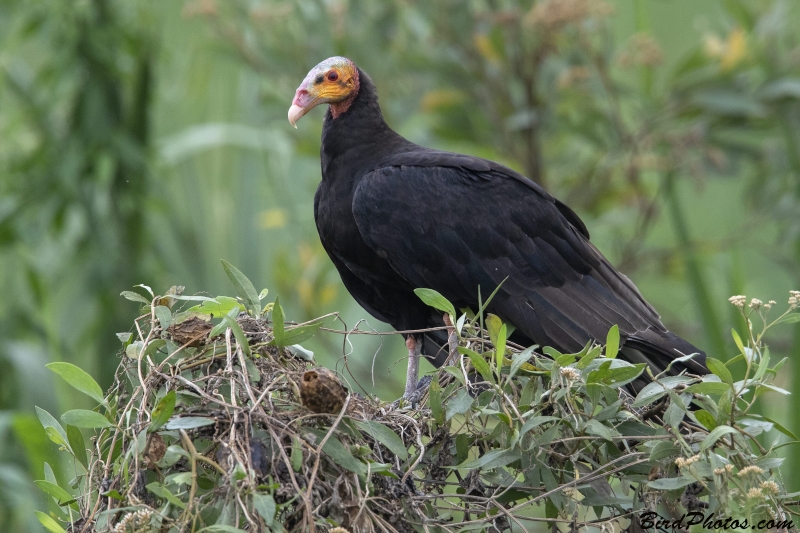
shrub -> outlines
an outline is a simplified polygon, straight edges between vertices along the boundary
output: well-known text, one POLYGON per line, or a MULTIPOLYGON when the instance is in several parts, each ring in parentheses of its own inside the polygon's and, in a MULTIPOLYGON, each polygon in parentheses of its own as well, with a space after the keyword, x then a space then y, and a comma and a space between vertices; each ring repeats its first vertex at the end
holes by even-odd
POLYGON ((131 333, 119 334, 124 347, 115 382, 106 394, 87 373, 68 363, 52 363, 50 368, 98 403, 96 410, 68 410, 59 421, 41 409, 38 414, 48 436, 72 457, 75 474, 71 491, 58 485, 49 466, 46 479, 35 483, 58 503, 58 512, 37 514, 48 531, 136 533, 192 531, 216 532, 345 530, 350 531, 525 531, 537 522, 567 528, 652 527, 653 513, 674 519, 693 512, 711 519, 788 520, 791 494, 784 494, 776 443, 765 446, 760 439, 780 433, 795 441, 795 435, 770 419, 751 412, 755 398, 767 392, 788 393, 771 383, 785 361, 772 365, 762 336, 771 326, 800 319, 795 292, 789 310, 771 323, 766 316, 773 304, 733 297, 749 327, 743 340, 733 332, 740 353, 726 363, 709 357, 710 376, 657 376, 634 397, 625 387, 649 369, 616 358, 620 340, 615 326, 603 346, 589 343, 577 354, 563 354, 551 348, 521 347, 507 341, 510 327, 482 310, 457 317, 452 305, 432 290, 418 290, 421 299, 449 315, 458 348, 451 365, 438 370, 417 406, 384 403, 345 391, 335 373, 314 367, 313 355, 299 345, 321 329, 327 317, 304 324, 286 322, 278 298, 270 304, 237 269, 223 262, 238 297, 183 296, 179 287, 162 296, 126 292, 122 295, 145 306, 131 333), (746 376, 735 381, 728 367, 740 359, 746 361, 746 376))

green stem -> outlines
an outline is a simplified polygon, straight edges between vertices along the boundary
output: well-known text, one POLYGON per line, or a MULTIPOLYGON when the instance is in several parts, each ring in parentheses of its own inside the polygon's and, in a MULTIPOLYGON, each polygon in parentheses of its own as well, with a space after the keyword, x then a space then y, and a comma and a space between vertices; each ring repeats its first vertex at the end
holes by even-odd
POLYGON ((713 304, 709 289, 704 277, 700 263, 692 243, 682 206, 675 187, 675 172, 669 172, 666 177, 665 188, 669 210, 681 250, 685 259, 688 279, 705 331, 706 338, 715 357, 724 357, 725 349, 725 344, 719 319, 713 304))

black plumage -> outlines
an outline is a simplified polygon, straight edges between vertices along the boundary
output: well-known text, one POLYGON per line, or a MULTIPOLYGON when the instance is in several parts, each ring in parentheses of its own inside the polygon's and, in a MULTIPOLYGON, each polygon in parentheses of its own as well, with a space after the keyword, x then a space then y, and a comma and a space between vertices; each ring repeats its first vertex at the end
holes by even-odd
MULTIPOLYGON (((393 131, 383 120, 374 85, 363 71, 357 70, 356 92, 343 109, 329 109, 325 115, 321 149, 322 179, 315 196, 315 218, 321 242, 338 270, 348 291, 370 314, 400 330, 420 329, 444 325, 441 313, 424 305, 412 290, 423 287, 438 291, 457 306, 477 309, 479 287, 484 298, 503 283, 488 309, 516 327, 515 342, 553 347, 564 352, 578 351, 589 339, 603 341, 611 325, 618 324, 621 336, 621 357, 633 362, 647 362, 656 374, 682 354, 699 353, 693 360, 675 364, 671 372, 707 373, 704 354, 688 342, 666 330, 652 306, 647 303, 629 279, 616 271, 591 242, 585 225, 573 211, 526 177, 500 164, 480 158, 433 150, 414 144, 393 131)), ((439 366, 446 357, 444 332, 425 335, 423 352, 439 366)))

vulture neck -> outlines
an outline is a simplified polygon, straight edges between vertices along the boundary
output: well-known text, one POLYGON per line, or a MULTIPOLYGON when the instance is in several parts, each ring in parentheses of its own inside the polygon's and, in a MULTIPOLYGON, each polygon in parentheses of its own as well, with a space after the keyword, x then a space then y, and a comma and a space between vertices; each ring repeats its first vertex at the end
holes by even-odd
POLYGON ((359 69, 359 90, 348 109, 335 118, 329 108, 326 113, 323 126, 321 148, 322 175, 323 180, 356 179, 374 168, 384 155, 402 150, 411 143, 392 130, 385 122, 379 106, 376 88, 368 75, 359 69))

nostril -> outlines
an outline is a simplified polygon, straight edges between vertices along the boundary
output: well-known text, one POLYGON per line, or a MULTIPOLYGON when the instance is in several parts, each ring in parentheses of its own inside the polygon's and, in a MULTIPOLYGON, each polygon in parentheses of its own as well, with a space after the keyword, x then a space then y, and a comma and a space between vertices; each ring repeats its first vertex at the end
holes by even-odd
POLYGON ((301 97, 306 96, 309 94, 307 90, 303 89, 298 89, 296 92, 296 96, 301 97))

